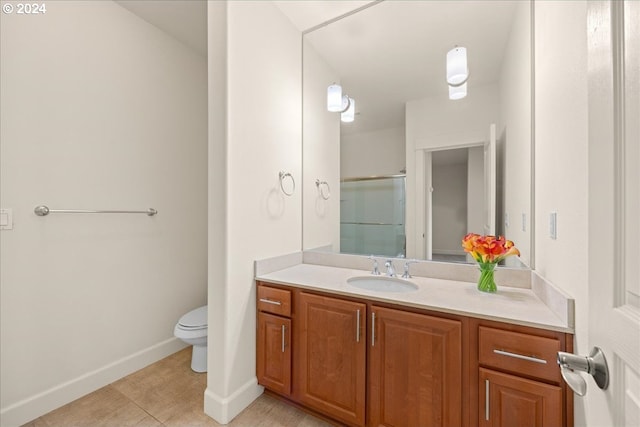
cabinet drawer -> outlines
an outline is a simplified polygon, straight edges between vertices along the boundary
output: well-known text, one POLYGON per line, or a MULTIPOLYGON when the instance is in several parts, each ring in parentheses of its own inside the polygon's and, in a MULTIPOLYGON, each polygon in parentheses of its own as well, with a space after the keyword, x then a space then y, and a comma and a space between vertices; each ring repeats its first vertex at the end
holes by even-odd
POLYGON ((557 364, 557 353, 560 349, 560 340, 481 326, 479 326, 479 363, 482 365, 512 372, 516 374, 530 376, 560 383, 560 370, 557 364))
POLYGON ((257 307, 259 311, 271 313, 283 316, 290 317, 291 313, 291 291, 271 287, 262 285, 258 285, 258 298, 257 307))

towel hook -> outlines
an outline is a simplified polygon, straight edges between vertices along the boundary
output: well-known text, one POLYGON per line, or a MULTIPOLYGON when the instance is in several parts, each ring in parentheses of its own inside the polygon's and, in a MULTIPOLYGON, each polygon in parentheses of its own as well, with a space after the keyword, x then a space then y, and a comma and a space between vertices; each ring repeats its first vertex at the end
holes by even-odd
POLYGON ((330 191, 330 187, 327 181, 321 181, 317 178, 315 182, 321 196, 324 200, 328 200, 330 197, 331 192, 330 191))
POLYGON ((294 194, 295 190, 295 181, 291 173, 281 171, 280 170, 279 175, 280 186, 283 193, 288 196, 292 196, 294 194), (283 180, 288 177, 290 178, 292 183, 292 187, 290 192, 286 191, 284 185, 283 180))

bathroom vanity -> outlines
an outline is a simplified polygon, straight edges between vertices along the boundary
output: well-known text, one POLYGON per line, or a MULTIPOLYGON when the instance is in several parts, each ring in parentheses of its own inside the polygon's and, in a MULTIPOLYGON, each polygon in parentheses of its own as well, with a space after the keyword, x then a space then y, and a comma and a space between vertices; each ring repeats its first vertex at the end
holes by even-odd
POLYGON ((557 351, 572 352, 573 332, 528 289, 503 289, 497 294, 486 295, 477 292, 473 283, 418 277, 409 280, 418 287, 416 291, 401 292, 367 291, 348 284, 348 278, 368 273, 359 270, 302 264, 257 277, 257 381, 268 390, 292 402, 341 424, 357 426, 573 426, 573 395, 562 380, 556 360, 557 351))

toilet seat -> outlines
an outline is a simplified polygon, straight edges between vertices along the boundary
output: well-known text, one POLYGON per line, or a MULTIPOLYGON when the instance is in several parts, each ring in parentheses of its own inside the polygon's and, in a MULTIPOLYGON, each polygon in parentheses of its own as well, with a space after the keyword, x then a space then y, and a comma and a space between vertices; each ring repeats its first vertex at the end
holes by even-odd
POLYGON ((205 305, 189 312, 182 316, 176 324, 174 328, 174 336, 179 339, 192 346, 191 367, 192 370, 200 373, 207 372, 207 360, 208 328, 207 306, 205 305))
POLYGON ((196 330, 207 329, 208 324, 207 313, 207 306, 205 305, 189 312, 182 316, 178 322, 177 327, 183 330, 192 331, 196 330))

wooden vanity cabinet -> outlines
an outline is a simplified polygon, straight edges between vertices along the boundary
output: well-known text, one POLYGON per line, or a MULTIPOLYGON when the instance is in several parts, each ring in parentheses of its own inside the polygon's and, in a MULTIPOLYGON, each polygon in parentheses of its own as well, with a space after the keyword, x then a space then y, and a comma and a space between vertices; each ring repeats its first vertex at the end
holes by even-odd
POLYGON ((480 401, 484 403, 481 410, 479 426, 543 427, 564 426, 562 416, 562 389, 558 386, 552 385, 537 381, 530 380, 513 375, 505 374, 498 371, 480 368, 479 373, 481 390, 480 395, 480 401))
POLYGON ((295 398, 302 404, 349 425, 363 426, 365 422, 366 372, 366 305, 362 303, 308 293, 300 291, 296 300, 296 350, 295 362, 296 384, 295 398))
POLYGON ((462 395, 463 391, 462 366, 462 321, 453 320, 388 308, 372 306, 370 318, 371 340, 369 352, 369 426, 462 426, 462 395))
POLYGON ((486 427, 573 427, 573 394, 562 380, 556 360, 558 351, 573 352, 573 338, 571 334, 407 307, 272 284, 258 281, 257 348, 257 376, 260 384, 294 403, 344 425, 356 426, 433 427, 439 426, 486 427))
POLYGON ((292 384, 292 375, 291 367, 292 359, 291 338, 292 334, 291 309, 291 291, 265 286, 258 286, 257 317, 257 344, 256 367, 258 383, 273 391, 286 396, 290 396, 292 384))
POLYGON ((478 402, 478 425, 482 427, 497 426, 530 427, 556 427, 573 425, 573 393, 569 391, 562 379, 556 360, 558 351, 572 352, 572 335, 556 332, 486 321, 475 321, 477 334, 471 334, 477 342, 477 358, 478 402))

